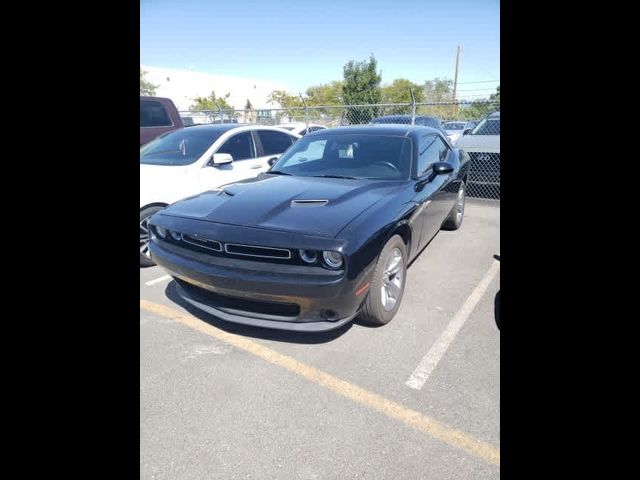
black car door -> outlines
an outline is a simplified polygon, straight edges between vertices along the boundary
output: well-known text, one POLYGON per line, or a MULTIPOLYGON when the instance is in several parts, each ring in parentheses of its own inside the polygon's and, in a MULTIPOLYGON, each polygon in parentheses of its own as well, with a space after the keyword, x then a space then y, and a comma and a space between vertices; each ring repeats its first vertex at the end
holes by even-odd
POLYGON ((417 174, 419 178, 415 200, 419 204, 420 214, 422 218, 422 225, 419 244, 420 249, 428 243, 439 230, 441 225, 451 209, 453 204, 450 196, 447 192, 447 185, 453 180, 453 174, 448 174, 433 176, 433 163, 450 160, 451 150, 446 143, 436 134, 425 134, 420 137, 418 144, 418 165, 417 174))

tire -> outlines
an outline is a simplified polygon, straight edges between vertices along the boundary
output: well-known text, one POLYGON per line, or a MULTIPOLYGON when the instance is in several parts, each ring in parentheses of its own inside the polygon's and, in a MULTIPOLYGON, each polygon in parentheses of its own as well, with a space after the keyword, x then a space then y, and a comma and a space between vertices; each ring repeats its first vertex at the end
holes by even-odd
POLYGON ((462 181, 456 198, 456 202, 443 224, 441 228, 445 230, 455 230, 459 229, 462 224, 464 216, 464 212, 466 196, 466 185, 462 181))
POLYGON ((402 301, 406 279, 407 254, 405 243, 399 235, 394 235, 383 248, 379 256, 368 293, 359 317, 368 324, 380 326, 388 323, 395 315, 402 301), (385 274, 387 269, 397 261, 398 255, 402 262, 395 268, 397 272, 392 275, 385 274), (395 302, 387 296, 387 292, 395 291, 395 302), (395 285, 395 288, 390 286, 383 289, 384 285, 395 285))
POLYGON ((148 255, 148 251, 149 233, 147 227, 148 218, 165 207, 159 206, 153 206, 143 209, 140 213, 140 267, 149 267, 155 265, 155 264, 148 255))

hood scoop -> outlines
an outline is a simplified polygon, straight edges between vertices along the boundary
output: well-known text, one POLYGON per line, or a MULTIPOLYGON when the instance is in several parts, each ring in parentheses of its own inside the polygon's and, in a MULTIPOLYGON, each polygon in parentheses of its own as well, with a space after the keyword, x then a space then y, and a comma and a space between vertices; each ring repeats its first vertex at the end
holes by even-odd
POLYGON ((320 207, 325 205, 330 201, 326 200, 322 200, 308 199, 310 200, 303 199, 291 200, 291 207, 320 207))

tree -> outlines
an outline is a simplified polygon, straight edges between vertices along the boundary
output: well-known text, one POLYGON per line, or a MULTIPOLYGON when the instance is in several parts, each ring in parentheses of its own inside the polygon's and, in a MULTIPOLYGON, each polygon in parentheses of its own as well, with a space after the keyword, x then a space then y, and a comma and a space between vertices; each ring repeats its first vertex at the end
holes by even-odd
POLYGON ((304 113, 300 108, 304 106, 302 101, 298 96, 292 95, 283 90, 273 90, 267 98, 267 102, 271 104, 277 103, 283 110, 276 113, 277 122, 280 123, 283 116, 288 117, 290 122, 296 115, 300 116, 304 113))
POLYGON ((343 104, 343 86, 345 84, 341 81, 333 81, 330 83, 317 85, 310 87, 306 90, 307 101, 308 105, 316 105, 320 106, 331 105, 339 105, 343 104))
POLYGON ((478 120, 495 111, 500 109, 500 85, 496 89, 496 93, 490 95, 488 99, 487 98, 474 100, 470 105, 460 110, 460 117, 464 119, 471 119, 478 120))
MULTIPOLYGON (((420 102, 424 101, 424 94, 422 86, 403 78, 399 78, 394 80, 391 84, 383 86, 381 90, 383 103, 411 103, 412 99, 410 89, 412 90, 415 97, 416 102, 420 102)), ((408 114, 412 113, 412 106, 397 106, 393 107, 387 107, 388 114, 408 114)))
POLYGON ((290 94, 284 90, 273 90, 267 98, 267 103, 273 104, 276 103, 282 108, 303 107, 303 104, 301 100, 298 96, 290 94))
POLYGON ((140 70, 140 95, 151 96, 155 96, 158 86, 153 84, 144 78, 147 72, 141 69, 140 70))
POLYGON ((230 97, 230 93, 226 93, 224 97, 217 97, 213 89, 208 97, 197 97, 193 100, 194 104, 189 107, 190 111, 204 110, 208 110, 217 111, 220 109, 225 110, 231 110, 235 109, 225 100, 230 97))
MULTIPOLYGON (((352 60, 346 63, 343 68, 344 83, 342 88, 343 94, 343 100, 347 105, 368 104, 376 104, 381 102, 382 96, 380 86, 381 80, 381 76, 377 71, 377 61, 372 54, 368 61, 355 62, 352 60)), ((349 124, 368 123, 373 117, 378 115, 378 107, 349 107, 346 112, 346 118, 349 124)))
POLYGON ((419 114, 435 116, 441 119, 451 118, 455 116, 456 106, 452 104, 453 100, 452 80, 446 79, 436 78, 431 80, 425 81, 423 88, 423 94, 424 102, 432 105, 421 106, 417 109, 419 114), (437 105, 443 103, 445 105, 437 105))
POLYGON ((253 112, 254 110, 252 105, 249 99, 247 99, 244 109, 244 121, 247 122, 252 123, 253 121, 253 112))

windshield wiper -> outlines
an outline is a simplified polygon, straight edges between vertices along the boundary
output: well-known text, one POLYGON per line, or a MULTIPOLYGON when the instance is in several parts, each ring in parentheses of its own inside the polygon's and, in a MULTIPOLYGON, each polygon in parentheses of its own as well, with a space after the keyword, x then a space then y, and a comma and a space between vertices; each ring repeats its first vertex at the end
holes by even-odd
POLYGON ((285 175, 291 176, 293 174, 285 172, 276 170, 271 170, 264 173, 270 174, 285 175))
POLYGON ((330 178, 349 179, 358 179, 355 177, 350 176, 332 175, 325 174, 323 175, 315 175, 311 177, 320 178, 330 178))

